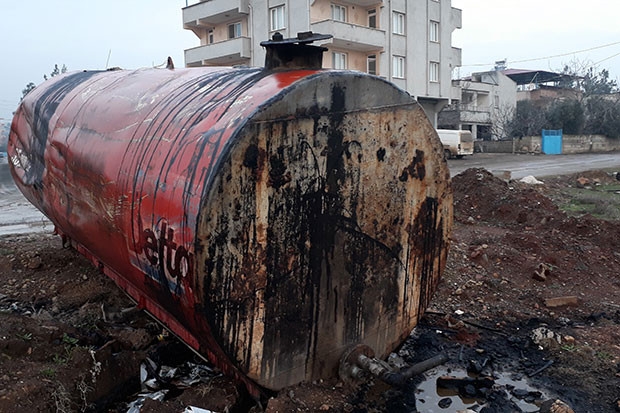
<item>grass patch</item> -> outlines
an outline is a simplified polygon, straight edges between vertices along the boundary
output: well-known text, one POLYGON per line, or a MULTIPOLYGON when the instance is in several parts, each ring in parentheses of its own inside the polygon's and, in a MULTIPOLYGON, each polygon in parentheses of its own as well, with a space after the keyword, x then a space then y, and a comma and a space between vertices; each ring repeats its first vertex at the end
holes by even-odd
POLYGON ((25 341, 31 341, 33 337, 32 334, 33 333, 23 333, 25 334, 18 335, 18 339, 19 338, 25 341))
POLYGON ((41 370, 41 372, 40 372, 42 376, 49 379, 53 379, 54 378, 56 374, 56 370, 52 368, 48 368, 41 370))
POLYGON ((560 209, 572 216, 581 216, 588 214, 600 219, 607 220, 620 220, 620 184, 614 184, 612 185, 602 185, 589 189, 567 188, 562 191, 569 197, 565 202, 560 205, 560 209))
POLYGON ((8 256, 12 254, 13 254, 13 252, 12 250, 0 247, 0 256, 8 256))

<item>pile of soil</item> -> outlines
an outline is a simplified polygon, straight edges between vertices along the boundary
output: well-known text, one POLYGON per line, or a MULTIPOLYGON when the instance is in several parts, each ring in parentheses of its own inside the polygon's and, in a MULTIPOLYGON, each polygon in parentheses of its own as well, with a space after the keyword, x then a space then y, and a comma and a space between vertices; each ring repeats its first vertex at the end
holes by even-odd
MULTIPOLYGON (((430 307, 409 340, 393 356, 392 361, 414 363, 444 352, 450 359, 444 366, 449 372, 466 371, 491 378, 504 371, 515 377, 528 377, 530 385, 539 390, 538 399, 561 399, 576 412, 617 412, 620 388, 620 222, 599 220, 590 216, 570 217, 555 205, 566 187, 576 187, 580 175, 603 183, 616 178, 601 171, 546 179, 542 186, 499 179, 484 169, 470 169, 453 178, 455 222, 446 270, 430 307)), ((140 390, 140 366, 147 358, 161 364, 198 360, 148 316, 137 310, 125 294, 74 251, 62 248, 60 239, 48 233, 0 237, 0 412, 43 411, 124 411, 140 390)), ((423 401, 416 387, 425 377, 417 375, 402 388, 392 388, 374 379, 361 384, 334 381, 304 384, 283 390, 261 404, 267 412, 311 411, 373 412, 378 411, 452 411, 423 401)), ((189 405, 217 411, 261 411, 260 407, 225 377, 184 389, 163 382, 170 390, 164 401, 145 400, 141 412, 180 412, 189 405)), ((500 412, 523 411, 505 386, 494 385, 475 395, 474 412, 500 412)))

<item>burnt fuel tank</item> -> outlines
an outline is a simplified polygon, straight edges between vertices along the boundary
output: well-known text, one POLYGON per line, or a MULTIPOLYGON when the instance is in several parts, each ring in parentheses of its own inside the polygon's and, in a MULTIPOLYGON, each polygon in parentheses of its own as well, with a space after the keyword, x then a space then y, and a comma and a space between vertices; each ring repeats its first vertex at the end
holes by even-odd
POLYGON ((57 231, 139 303, 196 351, 246 384, 255 394, 260 387, 276 390, 295 383, 335 376, 341 354, 353 345, 364 344, 382 358, 405 340, 428 305, 446 261, 448 238, 452 223, 452 197, 448 170, 437 135, 418 103, 405 92, 378 77, 350 71, 278 68, 226 68, 158 69, 76 72, 54 77, 27 95, 14 116, 8 148, 12 173, 21 192, 55 224, 57 231))

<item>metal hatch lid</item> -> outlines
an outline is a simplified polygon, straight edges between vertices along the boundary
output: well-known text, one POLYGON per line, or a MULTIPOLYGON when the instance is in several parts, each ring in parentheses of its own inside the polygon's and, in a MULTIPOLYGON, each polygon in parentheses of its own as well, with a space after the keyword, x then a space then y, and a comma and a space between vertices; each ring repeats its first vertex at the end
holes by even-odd
POLYGON ((332 35, 309 32, 299 32, 295 38, 284 38, 282 34, 277 32, 273 35, 271 40, 264 41, 259 44, 266 48, 265 68, 269 70, 288 69, 322 69, 322 54, 327 50, 327 48, 320 46, 313 46, 309 44, 315 41, 326 40, 332 38, 332 35))

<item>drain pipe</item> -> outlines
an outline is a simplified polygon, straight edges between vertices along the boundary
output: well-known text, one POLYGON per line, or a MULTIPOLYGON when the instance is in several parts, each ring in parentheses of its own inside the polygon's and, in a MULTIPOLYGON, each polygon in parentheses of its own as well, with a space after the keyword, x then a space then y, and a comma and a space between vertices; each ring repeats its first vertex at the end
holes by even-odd
POLYGON ((358 381, 366 378, 369 374, 392 386, 401 387, 411 378, 439 365, 443 364, 449 360, 446 354, 440 354, 428 359, 410 366, 404 369, 395 370, 385 362, 374 357, 374 352, 370 347, 363 345, 358 345, 344 353, 341 359, 339 373, 341 378, 345 381, 358 381))

